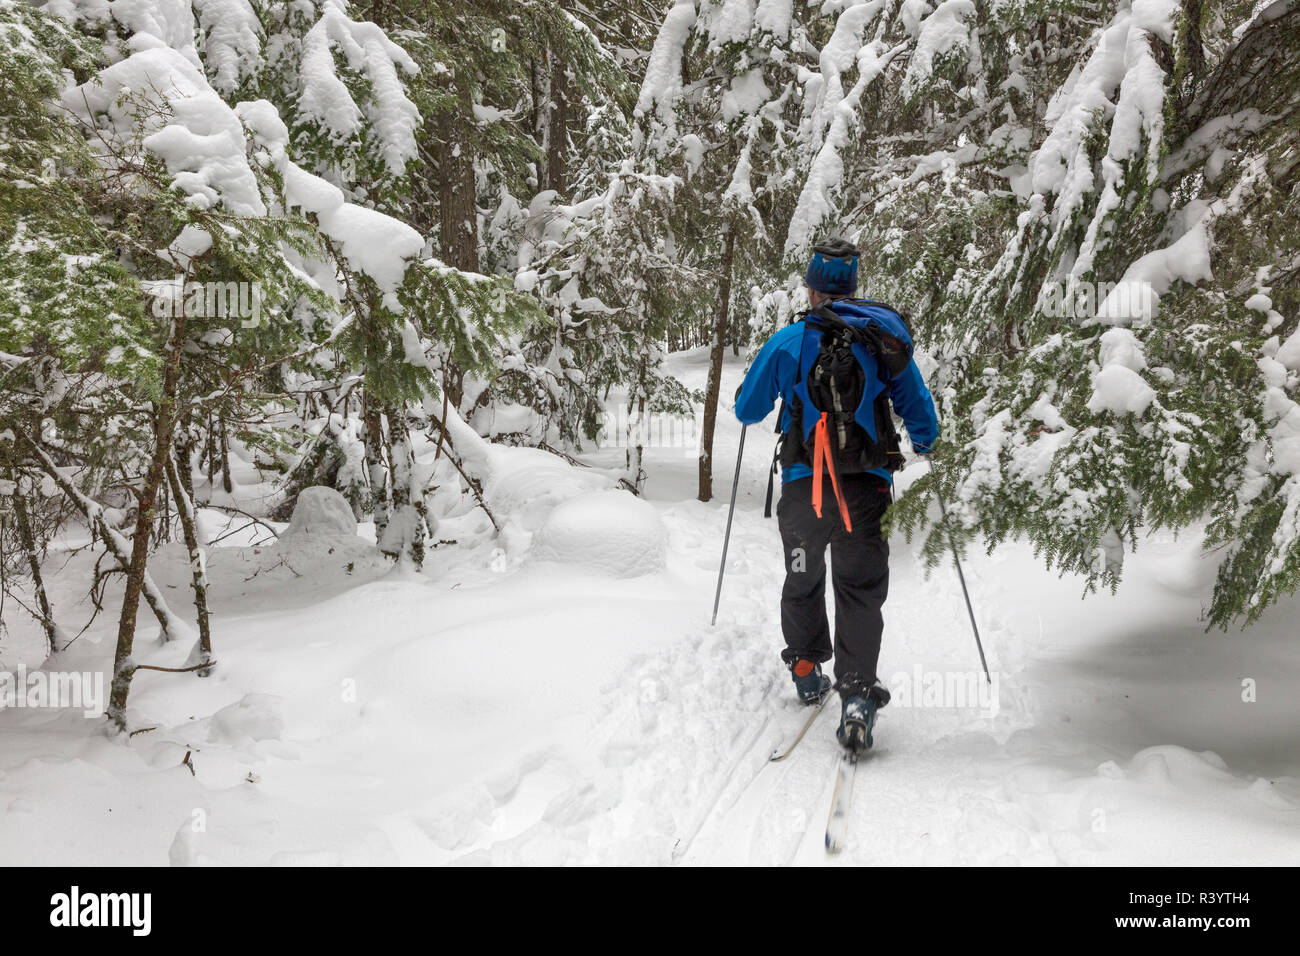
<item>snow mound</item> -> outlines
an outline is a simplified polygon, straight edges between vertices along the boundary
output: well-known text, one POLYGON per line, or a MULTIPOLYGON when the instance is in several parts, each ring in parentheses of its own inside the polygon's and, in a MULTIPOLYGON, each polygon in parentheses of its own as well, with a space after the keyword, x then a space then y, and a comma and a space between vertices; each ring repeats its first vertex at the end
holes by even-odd
POLYGON ((654 507, 626 491, 608 490, 577 496, 561 503, 553 509, 533 540, 533 554, 536 559, 593 568, 618 577, 631 577, 657 572, 665 566, 666 533, 654 507))
POLYGON ((347 501, 337 490, 322 486, 313 486, 305 489, 298 496, 289 525, 281 538, 290 538, 306 534, 339 537, 354 537, 357 532, 357 522, 347 501))
POLYGON ((484 487, 485 496, 495 512, 505 516, 523 530, 530 533, 538 530, 556 505, 568 499, 611 487, 614 480, 599 470, 576 467, 547 451, 523 447, 490 446, 490 476, 484 487))
POLYGON ((235 744, 251 741, 279 739, 285 729, 281 698, 273 695, 250 693, 237 702, 216 712, 211 718, 209 741, 235 744))

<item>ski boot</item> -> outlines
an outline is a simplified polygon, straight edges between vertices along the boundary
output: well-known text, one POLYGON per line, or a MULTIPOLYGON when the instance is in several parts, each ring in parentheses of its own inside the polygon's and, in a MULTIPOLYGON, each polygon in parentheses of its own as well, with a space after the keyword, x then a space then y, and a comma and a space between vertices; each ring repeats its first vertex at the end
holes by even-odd
POLYGON ((801 702, 808 706, 818 704, 830 692, 832 684, 830 677, 822 675, 820 664, 804 659, 798 659, 790 667, 797 694, 801 702))
POLYGON ((878 710, 889 702, 890 694, 877 682, 864 690, 855 690, 843 696, 841 721, 836 733, 837 739, 842 746, 856 754, 869 750, 874 744, 872 733, 878 710))

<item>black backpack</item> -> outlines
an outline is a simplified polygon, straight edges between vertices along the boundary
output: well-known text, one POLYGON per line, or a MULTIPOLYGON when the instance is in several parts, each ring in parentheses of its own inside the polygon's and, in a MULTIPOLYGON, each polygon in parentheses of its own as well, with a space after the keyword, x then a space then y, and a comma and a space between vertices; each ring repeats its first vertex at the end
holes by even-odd
MULTIPOLYGON (((832 464, 836 474, 852 474, 880 468, 895 471, 902 467, 902 457, 886 388, 876 397, 873 407, 877 440, 873 440, 854 417, 866 389, 866 372, 851 350, 854 344, 863 344, 877 359, 877 369, 882 381, 887 382, 905 370, 911 359, 905 344, 872 322, 863 327, 851 325, 825 304, 802 314, 802 320, 822 329, 819 351, 806 375, 807 390, 816 411, 826 413, 832 464)), ((768 485, 764 515, 770 518, 776 471, 797 464, 813 465, 813 438, 805 438, 802 431, 803 413, 802 400, 796 395, 790 403, 790 431, 780 433, 768 485)), ((779 432, 781 418, 778 414, 777 427, 779 432)))

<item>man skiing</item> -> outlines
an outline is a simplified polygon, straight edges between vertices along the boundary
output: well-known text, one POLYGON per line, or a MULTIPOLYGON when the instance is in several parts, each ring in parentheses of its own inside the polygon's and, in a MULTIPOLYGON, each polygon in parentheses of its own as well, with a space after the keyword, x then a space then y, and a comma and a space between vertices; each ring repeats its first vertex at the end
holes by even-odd
POLYGON ((939 434, 932 398, 912 357, 911 333, 899 313, 881 303, 857 298, 858 249, 839 238, 815 247, 805 277, 810 307, 798 320, 776 332, 759 351, 736 396, 736 416, 745 425, 759 423, 773 410, 778 395, 784 402, 778 420, 782 488, 777 513, 785 555, 786 576, 781 599, 781 623, 786 646, 782 653, 802 702, 819 703, 833 686, 822 673, 821 664, 834 658, 835 686, 843 704, 837 739, 854 753, 870 748, 876 712, 890 700, 876 673, 883 627, 882 608, 888 590, 888 545, 881 535, 881 520, 892 500, 892 474, 902 463, 889 405, 904 419, 914 452, 928 455, 939 434), (832 646, 825 601, 826 548, 830 546, 836 629, 832 646))

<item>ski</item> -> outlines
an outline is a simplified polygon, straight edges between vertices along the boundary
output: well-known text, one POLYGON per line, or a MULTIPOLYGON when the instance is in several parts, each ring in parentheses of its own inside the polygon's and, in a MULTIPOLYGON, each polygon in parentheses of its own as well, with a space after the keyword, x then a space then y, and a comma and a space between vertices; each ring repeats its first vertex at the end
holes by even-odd
POLYGON ((859 760, 858 752, 847 749, 838 757, 836 775, 827 827, 825 835, 825 846, 828 853, 835 854, 842 849, 845 841, 855 777, 859 760))
POLYGON ((773 751, 769 758, 770 763, 783 760, 790 756, 816 720, 825 707, 833 692, 828 690, 821 698, 817 704, 812 706, 810 713, 793 738, 788 744, 773 751))

